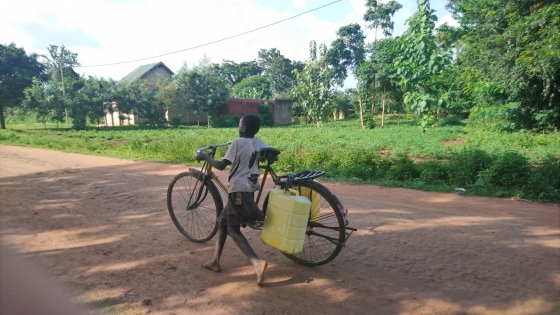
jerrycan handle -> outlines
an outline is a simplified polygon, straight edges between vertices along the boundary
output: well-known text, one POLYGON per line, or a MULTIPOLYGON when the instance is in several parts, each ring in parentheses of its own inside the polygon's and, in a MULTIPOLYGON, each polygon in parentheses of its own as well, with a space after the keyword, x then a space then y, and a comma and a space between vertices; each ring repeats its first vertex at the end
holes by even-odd
MULTIPOLYGON (((299 196, 299 191, 297 190, 291 189, 291 188, 287 190, 284 190, 284 193, 288 195, 295 196, 299 196)), ((280 185, 276 185, 275 188, 278 189, 282 189, 280 185)))
POLYGON ((295 190, 290 188, 288 191, 285 191, 286 194, 293 196, 299 196, 299 191, 295 190))

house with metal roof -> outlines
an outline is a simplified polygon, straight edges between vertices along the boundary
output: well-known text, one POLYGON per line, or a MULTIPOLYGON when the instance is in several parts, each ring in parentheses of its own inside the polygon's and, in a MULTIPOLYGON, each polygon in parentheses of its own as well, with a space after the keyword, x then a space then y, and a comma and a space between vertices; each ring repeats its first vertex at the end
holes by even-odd
MULTIPOLYGON (((169 78, 174 74, 163 62, 158 62, 140 66, 121 79, 129 84, 131 83, 136 79, 141 79, 146 80, 155 86, 158 77, 169 78)), ((140 123, 141 119, 135 114, 127 114, 118 112, 117 104, 113 104, 114 111, 106 113, 105 121, 107 125, 117 126, 122 125, 132 125, 140 123)))
POLYGON ((121 79, 129 82, 127 83, 132 83, 136 79, 142 79, 146 80, 151 83, 155 84, 159 75, 160 76, 165 78, 169 78, 175 73, 169 69, 163 62, 158 62, 156 63, 148 64, 140 66, 121 79))

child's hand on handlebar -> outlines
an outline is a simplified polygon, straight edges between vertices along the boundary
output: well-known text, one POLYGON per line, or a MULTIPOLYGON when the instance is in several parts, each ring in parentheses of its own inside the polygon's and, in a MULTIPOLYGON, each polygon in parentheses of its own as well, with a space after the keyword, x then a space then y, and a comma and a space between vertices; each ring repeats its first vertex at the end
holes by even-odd
POLYGON ((204 160, 207 161, 209 157, 210 156, 206 153, 202 152, 198 152, 198 153, 195 158, 198 161, 204 160))

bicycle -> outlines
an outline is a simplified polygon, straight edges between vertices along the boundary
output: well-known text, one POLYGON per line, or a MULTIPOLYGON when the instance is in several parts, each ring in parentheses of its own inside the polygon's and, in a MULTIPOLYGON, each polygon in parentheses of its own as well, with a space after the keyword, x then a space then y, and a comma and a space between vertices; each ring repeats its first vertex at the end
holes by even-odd
MULTIPOLYGON (((274 171, 271 166, 278 158, 280 151, 273 148, 265 148, 260 152, 259 161, 259 168, 264 169, 264 175, 256 199, 258 205, 268 175, 270 175, 274 183, 284 189, 287 185, 296 190, 311 201, 312 205, 302 252, 294 255, 284 254, 290 259, 300 264, 311 266, 323 265, 331 261, 338 255, 348 239, 356 229, 348 227, 347 210, 342 205, 339 199, 327 188, 313 179, 322 176, 324 172, 305 171, 294 175, 278 176, 274 171)), ((224 206, 218 187, 227 195, 227 188, 214 173, 210 164, 204 161, 201 170, 189 167, 189 171, 178 174, 170 183, 167 193, 167 204, 169 213, 176 228, 188 239, 195 242, 205 242, 214 237, 218 228, 216 219, 224 206)), ((231 142, 195 149, 195 154, 205 151, 213 158, 218 148, 228 146, 231 142)), ((263 201, 263 211, 266 215, 269 193, 263 201)))

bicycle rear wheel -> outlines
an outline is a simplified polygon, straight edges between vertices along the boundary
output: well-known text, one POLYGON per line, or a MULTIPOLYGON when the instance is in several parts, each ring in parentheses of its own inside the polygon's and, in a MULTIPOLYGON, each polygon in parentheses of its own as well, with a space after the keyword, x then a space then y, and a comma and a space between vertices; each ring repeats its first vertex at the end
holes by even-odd
POLYGON ((218 228, 216 220, 217 216, 222 209, 223 205, 219 192, 213 183, 209 181, 199 179, 199 174, 189 172, 185 172, 176 176, 169 185, 167 193, 167 204, 169 213, 173 222, 178 230, 187 238, 195 242, 204 242, 211 239, 216 233, 218 228))
MULTIPOLYGON (((283 254, 287 257, 297 263, 310 266, 317 266, 325 264, 333 260, 340 252, 343 246, 346 235, 345 232, 344 219, 340 208, 338 199, 324 186, 314 181, 303 181, 294 183, 292 188, 299 191, 300 195, 308 198, 312 203, 312 205, 302 252, 294 255, 288 254, 283 254)), ((268 194, 263 205, 265 212, 268 202, 268 194)))

